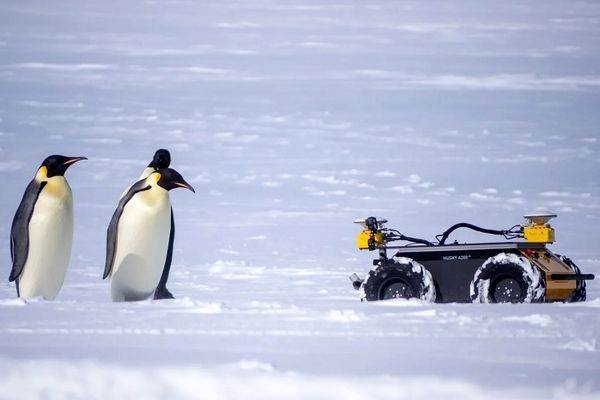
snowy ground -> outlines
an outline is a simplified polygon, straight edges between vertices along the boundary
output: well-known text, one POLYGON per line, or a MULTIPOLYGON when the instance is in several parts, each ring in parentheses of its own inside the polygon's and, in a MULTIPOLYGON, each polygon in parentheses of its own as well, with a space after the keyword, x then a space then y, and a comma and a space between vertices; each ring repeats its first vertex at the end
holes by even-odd
MULTIPOLYGON (((555 251, 571 256, 586 272, 600 274, 600 175, 600 5, 593 1, 426 2, 422 1, 129 1, 78 2, 6 1, 0 4, 0 172, 3 178, 0 206, 0 258, 4 277, 10 272, 9 226, 24 189, 45 156, 56 153, 90 158, 67 171, 75 199, 76 226, 71 265, 62 292, 55 302, 21 302, 6 279, 0 285, 0 398, 143 398, 276 399, 517 398, 591 399, 600 397, 600 289, 596 280, 589 284, 587 303, 527 305, 433 305, 414 302, 360 303, 347 278, 352 272, 367 273, 372 255, 354 250, 355 218, 378 214, 407 235, 431 239, 455 222, 469 222, 496 229, 512 227, 529 210, 557 211, 555 251), (177 226, 176 249, 169 288, 179 297, 175 301, 111 304, 107 282, 103 282, 105 230, 123 189, 133 182, 158 146, 171 149, 174 166, 196 187, 197 195, 182 191, 172 193, 177 226)), ((467 233, 457 233, 458 241, 482 239, 467 233)))

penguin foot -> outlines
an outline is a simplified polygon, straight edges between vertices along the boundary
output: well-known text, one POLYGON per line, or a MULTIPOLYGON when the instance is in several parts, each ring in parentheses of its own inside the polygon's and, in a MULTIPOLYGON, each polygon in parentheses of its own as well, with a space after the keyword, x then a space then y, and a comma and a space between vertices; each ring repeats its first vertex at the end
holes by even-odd
POLYGON ((154 300, 169 299, 173 299, 175 298, 173 294, 165 287, 167 286, 162 286, 164 287, 158 287, 155 292, 154 295, 154 300))

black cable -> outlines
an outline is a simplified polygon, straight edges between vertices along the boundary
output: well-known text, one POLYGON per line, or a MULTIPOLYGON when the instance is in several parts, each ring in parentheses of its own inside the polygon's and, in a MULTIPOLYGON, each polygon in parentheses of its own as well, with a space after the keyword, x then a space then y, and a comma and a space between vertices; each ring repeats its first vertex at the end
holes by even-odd
POLYGON ((411 237, 405 236, 401 234, 400 236, 400 240, 408 241, 410 242, 422 244, 430 246, 434 246, 432 245, 434 244, 424 239, 415 238, 411 237))
POLYGON ((504 237, 509 240, 511 239, 522 238, 523 236, 523 228, 521 225, 517 224, 512 227, 506 231, 505 232, 504 237))
POLYGON ((424 244, 424 245, 433 246, 433 243, 430 242, 424 239, 410 237, 404 235, 397 230, 393 229, 387 229, 388 232, 392 232, 392 235, 388 236, 387 237, 389 241, 393 241, 398 240, 407 241, 415 243, 424 244))
POLYGON ((442 234, 436 236, 436 239, 440 237, 438 245, 443 245, 450 234, 457 229, 462 228, 468 228, 479 232, 488 234, 504 236, 511 233, 510 231, 502 230, 493 230, 480 227, 472 224, 466 223, 459 223, 452 226, 448 229, 442 234))
MULTIPOLYGON (((447 239, 452 232, 460 228, 468 228, 475 231, 488 234, 503 236, 507 239, 512 239, 522 237, 522 230, 520 225, 516 225, 507 230, 495 230, 483 228, 469 223, 459 223, 452 226, 443 233, 435 237, 438 239, 438 245, 444 245, 447 239)), ((434 246, 434 244, 428 240, 406 236, 399 232, 398 230, 388 228, 383 230, 386 235, 386 241, 396 241, 400 240, 430 246, 434 246)))

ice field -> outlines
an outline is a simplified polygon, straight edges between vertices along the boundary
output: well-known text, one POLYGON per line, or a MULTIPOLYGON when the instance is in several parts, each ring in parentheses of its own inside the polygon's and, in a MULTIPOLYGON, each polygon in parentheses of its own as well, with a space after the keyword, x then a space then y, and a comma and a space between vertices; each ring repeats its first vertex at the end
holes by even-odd
MULTIPOLYGON (((596 399, 600 397, 600 113, 600 4, 594 1, 274 1, 81 1, 0 2, 0 245, 0 399, 433 399, 596 399), (557 242, 549 248, 573 259, 584 271, 599 276, 588 284, 587 303, 507 305, 429 304, 416 301, 360 302, 347 276, 367 274, 376 255, 355 249, 356 219, 376 214, 406 235, 431 239, 456 222, 468 222, 493 229, 505 229, 522 222, 525 212, 554 211, 557 242), (103 280, 107 226, 124 189, 133 183, 159 147, 170 149, 173 165, 197 191, 171 191, 176 226, 175 249, 169 287, 176 300, 111 303, 109 283, 103 280), (62 290, 55 301, 19 300, 10 282, 10 224, 26 186, 45 157, 54 153, 90 158, 71 167, 66 174, 74 195, 75 229, 71 261, 62 290)), ((452 238, 460 242, 499 239, 459 230, 452 238)))

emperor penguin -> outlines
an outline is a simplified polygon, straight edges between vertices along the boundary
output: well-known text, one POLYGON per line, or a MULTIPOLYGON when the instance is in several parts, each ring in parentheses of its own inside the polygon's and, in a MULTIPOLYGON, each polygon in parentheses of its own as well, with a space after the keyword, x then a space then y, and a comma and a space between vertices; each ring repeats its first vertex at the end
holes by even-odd
POLYGON ((70 257, 73 234, 73 201, 71 188, 64 176, 67 169, 76 162, 88 159, 84 157, 68 157, 60 155, 51 155, 46 158, 38 169, 33 180, 29 183, 13 219, 10 237, 10 245, 12 265, 9 281, 16 281, 17 296, 23 298, 41 297, 47 300, 55 300, 63 284, 70 257))
MULTIPOLYGON (((154 154, 153 158, 147 166, 142 172, 138 180, 144 179, 154 172, 169 167, 171 162, 171 157, 169 151, 165 149, 158 149, 154 154)), ((126 195, 130 188, 129 186, 122 194, 121 197, 122 198, 126 195)))
POLYGON ((107 232, 107 246, 106 261, 103 279, 110 277, 112 300, 116 302, 145 300, 153 296, 162 274, 169 249, 169 241, 171 234, 171 206, 169 191, 175 188, 186 188, 196 193, 178 172, 170 168, 165 168, 154 172, 134 184, 120 200, 110 222, 107 232))
MULTIPOLYGON (((171 224, 168 249, 160 280, 154 294, 154 300, 167 299, 173 299, 174 297, 172 293, 168 290, 166 286, 169 276, 172 259, 175 230, 174 217, 172 207, 171 210, 171 224)), ((171 159, 170 152, 165 149, 158 149, 155 153, 152 160, 143 171, 139 179, 144 179, 154 172, 159 171, 170 166, 171 159)), ((123 193, 122 197, 124 197, 128 190, 123 193)))

